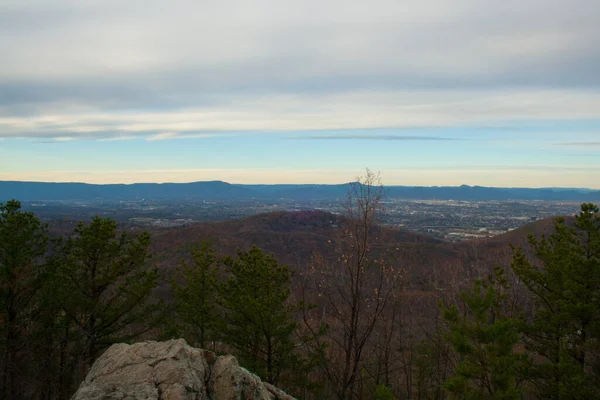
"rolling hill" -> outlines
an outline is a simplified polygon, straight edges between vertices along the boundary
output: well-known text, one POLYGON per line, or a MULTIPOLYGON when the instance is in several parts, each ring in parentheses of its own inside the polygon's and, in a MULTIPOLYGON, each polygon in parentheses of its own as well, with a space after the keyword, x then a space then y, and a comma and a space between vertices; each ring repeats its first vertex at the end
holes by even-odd
MULTIPOLYGON (((299 273, 305 272, 311 264, 312 257, 317 253, 334 264, 337 258, 336 245, 340 240, 340 227, 344 222, 343 217, 323 211, 296 211, 292 212, 274 212, 256 215, 238 220, 198 223, 183 227, 163 228, 151 227, 150 231, 152 238, 151 250, 153 255, 152 261, 168 278, 183 259, 190 259, 189 251, 204 240, 210 241, 221 255, 234 255, 238 249, 246 250, 255 245, 272 254, 281 262, 287 264, 299 273)), ((446 282, 451 279, 456 279, 469 286, 475 278, 484 276, 495 266, 509 266, 512 256, 511 245, 522 245, 530 255, 526 239, 529 234, 536 236, 553 232, 553 219, 546 219, 533 222, 507 233, 490 238, 463 242, 447 242, 431 237, 399 229, 387 227, 382 228, 380 239, 375 242, 374 251, 389 263, 405 271, 406 285, 414 290, 426 290, 432 279, 446 282)), ((71 234, 76 221, 51 221, 51 230, 56 234, 71 234)), ((125 223, 121 227, 133 231, 140 231, 140 227, 125 223)))
MULTIPOLYGON (((276 212, 257 215, 240 220, 194 224, 186 227, 152 229, 152 250, 155 255, 155 260, 161 269, 168 271, 178 265, 181 259, 189 257, 189 250, 203 240, 210 240, 220 254, 235 254, 237 249, 248 249, 254 244, 269 253, 273 253, 280 262, 284 263, 301 272, 310 264, 312 256, 317 253, 333 261, 337 256, 335 252, 336 243, 340 240, 339 225, 343 223, 343 219, 336 215, 322 211, 298 211, 296 212, 276 212)), ((434 264, 457 259, 458 255, 450 244, 434 238, 406 231, 388 228, 383 228, 381 238, 375 245, 375 250, 390 257, 391 262, 396 262, 416 276, 423 269, 434 264)))

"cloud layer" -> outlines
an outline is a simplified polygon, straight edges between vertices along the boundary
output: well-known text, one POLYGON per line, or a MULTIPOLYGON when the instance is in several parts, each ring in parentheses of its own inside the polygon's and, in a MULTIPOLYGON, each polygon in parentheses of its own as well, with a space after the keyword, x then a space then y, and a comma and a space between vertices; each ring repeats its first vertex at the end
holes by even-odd
POLYGON ((600 92, 549 89, 534 91, 432 91, 420 92, 390 91, 325 94, 276 95, 260 97, 234 96, 229 104, 215 104, 203 107, 151 110, 146 109, 134 110, 87 109, 74 112, 68 107, 61 109, 51 105, 33 115, 0 115, 0 138, 121 139, 140 137, 158 139, 211 136, 219 134, 352 129, 389 128, 449 127, 493 125, 501 126, 520 120, 587 120, 599 118, 600 92))
POLYGON ((13 138, 110 140, 143 137, 153 140, 232 133, 345 129, 427 127, 500 124, 522 120, 575 119, 600 119, 600 29, 598 0, 531 0, 495 2, 468 0, 350 2, 339 0, 174 1, 86 1, 48 0, 32 3, 26 0, 5 0, 0 15, 0 54, 4 55, 0 68, 0 137, 13 138))

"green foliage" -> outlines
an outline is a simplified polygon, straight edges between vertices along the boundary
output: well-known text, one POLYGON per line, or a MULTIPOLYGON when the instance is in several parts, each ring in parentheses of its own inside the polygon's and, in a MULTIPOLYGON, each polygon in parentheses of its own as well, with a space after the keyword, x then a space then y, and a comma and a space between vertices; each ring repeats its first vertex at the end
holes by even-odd
POLYGON ((32 213, 20 211, 21 203, 12 199, 5 204, 0 203, 0 310, 2 314, 0 320, 16 324, 16 319, 21 317, 20 313, 27 309, 35 293, 40 287, 43 270, 41 257, 45 254, 48 240, 46 229, 32 213))
POLYGON ((459 357, 459 361, 457 365, 453 376, 444 383, 444 387, 454 399, 518 399, 521 395, 521 390, 517 388, 516 380, 517 370, 524 357, 515 353, 515 346, 519 339, 516 321, 502 316, 498 311, 498 296, 493 286, 484 289, 481 281, 476 281, 472 293, 461 292, 461 298, 465 305, 465 312, 461 313, 458 308, 454 306, 443 310, 444 318, 449 323, 449 331, 447 339, 459 357))
POLYGON ((537 359, 542 359, 530 365, 530 377, 539 396, 545 398, 591 399, 600 397, 599 367, 600 311, 600 220, 597 207, 592 204, 583 204, 572 227, 564 218, 558 218, 555 223, 555 234, 539 239, 530 236, 529 241, 537 258, 537 262, 531 262, 520 248, 515 250, 512 265, 514 271, 533 294, 535 305, 530 323, 524 324, 523 329, 527 349, 535 354, 537 359))
POLYGON ((66 316, 76 324, 85 349, 85 362, 89 367, 100 351, 111 344, 128 340, 148 330, 157 314, 157 306, 148 302, 149 295, 156 285, 159 274, 156 268, 147 268, 147 261, 149 254, 150 236, 146 231, 134 238, 124 232, 117 235, 117 225, 114 220, 95 217, 88 226, 80 222, 75 230, 76 235, 61 244, 53 263, 53 284, 55 296, 66 316))
POLYGON ((375 400, 396 400, 396 398, 393 394, 392 390, 386 386, 384 385, 378 385, 376 388, 375 392, 374 397, 375 400))
POLYGON ((204 241, 199 247, 192 250, 193 265, 188 265, 184 260, 177 269, 177 274, 170 284, 174 299, 174 308, 178 318, 182 323, 182 330, 187 341, 193 345, 205 348, 207 341, 215 338, 215 328, 220 317, 217 307, 217 275, 218 271, 217 256, 212 246, 204 241))
POLYGON ((226 257, 223 262, 230 272, 229 278, 219 288, 219 301, 224 309, 224 323, 222 330, 224 341, 239 350, 243 364, 271 383, 276 383, 282 371, 291 366, 295 361, 294 346, 291 337, 297 326, 293 313, 298 307, 289 303, 291 274, 287 266, 279 264, 273 256, 265 254, 256 246, 248 251, 239 251, 237 258, 226 257))
POLYGON ((20 363, 19 354, 27 340, 26 336, 30 329, 30 325, 34 322, 35 301, 42 282, 43 272, 43 262, 41 258, 46 251, 48 239, 46 229, 31 212, 21 212, 21 203, 15 200, 10 200, 6 204, 0 203, 0 326, 2 330, 0 337, 0 355, 2 359, 2 377, 0 383, 0 398, 8 398, 8 393, 16 399, 21 396, 21 392, 17 385, 18 376, 22 372, 20 363))

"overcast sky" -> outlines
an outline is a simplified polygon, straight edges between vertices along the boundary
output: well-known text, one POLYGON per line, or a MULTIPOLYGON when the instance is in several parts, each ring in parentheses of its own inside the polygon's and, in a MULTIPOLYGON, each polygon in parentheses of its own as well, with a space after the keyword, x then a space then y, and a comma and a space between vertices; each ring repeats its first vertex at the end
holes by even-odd
POLYGON ((82 0, 0 0, 0 180, 82 181, 98 183, 221 180, 242 183, 339 183, 351 180, 366 167, 381 171, 385 184, 428 185, 551 186, 600 188, 600 7, 597 0, 395 0, 391 1, 315 0, 164 1, 82 0))

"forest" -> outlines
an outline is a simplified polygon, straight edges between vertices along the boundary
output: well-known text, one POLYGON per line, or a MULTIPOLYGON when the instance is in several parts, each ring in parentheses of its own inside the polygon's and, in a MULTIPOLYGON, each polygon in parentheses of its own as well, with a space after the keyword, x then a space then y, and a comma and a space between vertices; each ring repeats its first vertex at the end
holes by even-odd
POLYGON ((222 254, 209 237, 197 241, 185 260, 175 260, 177 267, 165 273, 153 262, 150 233, 124 231, 113 219, 97 217, 77 224, 72 232, 55 235, 32 213, 23 211, 17 199, 0 204, 0 399, 63 400, 71 397, 97 357, 113 343, 183 338, 191 345, 223 354, 234 354, 244 367, 299 399, 600 399, 600 214, 597 205, 585 202, 575 217, 557 217, 550 235, 530 235, 526 243, 508 248, 509 260, 499 258, 497 264, 463 269, 433 269, 419 285, 403 265, 403 249, 384 246, 386 231, 377 221, 384 205, 385 192, 377 175, 369 172, 351 186, 344 204, 344 218, 334 225, 334 233, 293 268, 256 246, 244 248, 233 254, 222 254))

